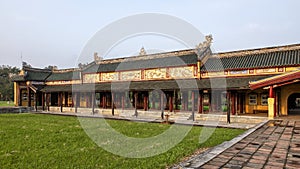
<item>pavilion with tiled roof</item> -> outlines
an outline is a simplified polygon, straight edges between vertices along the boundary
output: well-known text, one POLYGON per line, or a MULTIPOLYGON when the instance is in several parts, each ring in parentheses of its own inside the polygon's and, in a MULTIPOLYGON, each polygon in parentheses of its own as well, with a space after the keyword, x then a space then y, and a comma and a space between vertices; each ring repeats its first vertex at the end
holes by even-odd
POLYGON ((50 111, 72 112, 85 111, 97 112, 110 111, 114 114, 126 111, 159 111, 195 113, 222 112, 233 114, 243 114, 260 112, 265 113, 270 112, 270 103, 273 99, 274 115, 287 115, 291 112, 295 113, 300 107, 300 99, 298 85, 298 77, 300 65, 300 44, 289 45, 218 53, 212 53, 210 49, 210 42, 206 41, 192 49, 152 54, 146 54, 144 50, 137 56, 103 60, 95 53, 93 62, 81 68, 63 69, 43 69, 24 67, 20 75, 14 78, 15 90, 15 106, 27 106, 50 111), (295 103, 299 100, 299 105, 295 103))

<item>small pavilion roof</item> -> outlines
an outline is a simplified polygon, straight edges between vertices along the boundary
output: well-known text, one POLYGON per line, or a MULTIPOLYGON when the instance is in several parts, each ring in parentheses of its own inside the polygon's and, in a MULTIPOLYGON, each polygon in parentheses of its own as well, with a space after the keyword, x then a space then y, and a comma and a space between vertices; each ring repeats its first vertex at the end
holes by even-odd
POLYGON ((62 70, 58 71, 56 70, 52 72, 50 76, 45 80, 47 81, 67 81, 76 80, 80 79, 80 70, 78 69, 74 70, 76 69, 71 69, 69 70, 62 70))
POLYGON ((291 72, 287 73, 286 73, 279 75, 267 78, 262 79, 257 81, 253 81, 249 83, 249 85, 250 89, 254 90, 260 88, 266 87, 268 86, 272 86, 277 87, 289 84, 299 82, 300 80, 300 70, 299 70, 291 72))

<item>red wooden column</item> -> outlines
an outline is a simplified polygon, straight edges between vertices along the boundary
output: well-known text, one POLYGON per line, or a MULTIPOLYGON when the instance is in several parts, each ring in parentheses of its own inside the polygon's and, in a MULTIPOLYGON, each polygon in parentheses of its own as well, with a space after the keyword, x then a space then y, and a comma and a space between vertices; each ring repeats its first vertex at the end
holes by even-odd
POLYGON ((102 102, 104 110, 107 106, 106 105, 106 99, 107 97, 105 92, 102 98, 102 102))
POLYGON ((227 123, 230 123, 231 107, 231 103, 232 105, 231 100, 231 94, 228 90, 226 94, 227 106, 227 123))
POLYGON ((195 105, 195 91, 192 91, 191 94, 192 99, 191 97, 192 101, 192 119, 194 122, 195 118, 195 111, 194 113, 195 105))
POLYGON ((114 112, 115 106, 114 102, 115 100, 115 93, 111 92, 111 104, 112 112, 112 116, 114 116, 114 112))
POLYGON ((58 94, 59 96, 58 95, 59 99, 60 112, 63 112, 63 103, 62 105, 63 101, 63 93, 62 92, 58 94))
POLYGON ((46 93, 46 101, 47 111, 50 111, 50 93, 46 93))
POLYGON ((201 113, 202 115, 203 111, 203 101, 202 98, 203 100, 202 95, 203 95, 202 92, 199 92, 198 97, 198 113, 201 113))
POLYGON ((45 106, 45 93, 42 93, 42 109, 44 112, 45 106))
POLYGON ((19 92, 18 95, 19 93, 18 100, 18 106, 23 106, 22 103, 22 94, 20 89, 19 88, 19 92))
POLYGON ((31 91, 29 87, 27 85, 27 97, 28 103, 28 107, 31 107, 31 91))
POLYGON ((276 93, 274 91, 274 117, 278 116, 277 115, 277 103, 278 97, 276 93))
POLYGON ((171 94, 169 97, 169 111, 172 112, 173 112, 173 96, 171 94))
MULTIPOLYGON (((156 103, 155 105, 157 98, 155 96, 153 92, 151 92, 152 94, 152 105, 151 109, 158 109, 158 107, 156 107, 156 103)), ((159 107, 159 104, 158 105, 159 107)))
POLYGON ((77 113, 78 103, 78 93, 74 93, 74 100, 73 98, 74 104, 73 102, 75 109, 75 113, 77 113))
POLYGON ((161 118, 164 119, 164 92, 161 92, 160 95, 160 102, 161 114, 161 118))
POLYGON ((148 109, 148 97, 145 93, 143 100, 143 105, 144 111, 147 111, 148 109))
POLYGON ((35 109, 37 113, 38 108, 37 107, 38 105, 37 104, 38 96, 37 91, 34 95, 35 101, 35 109))
POLYGON ((87 93, 85 93, 86 107, 87 108, 91 107, 90 106, 90 95, 87 93))
POLYGON ((269 98, 274 98, 273 86, 270 86, 269 91, 269 98))
POLYGON ((94 114, 95 110, 94 112, 95 108, 95 92, 92 92, 92 97, 91 95, 92 99, 91 103, 92 105, 92 114, 94 114))
POLYGON ((235 102, 236 98, 235 99, 236 96, 234 92, 231 92, 230 96, 231 94, 231 114, 234 115, 236 114, 235 102))
POLYGON ((134 94, 134 100, 135 114, 136 118, 138 116, 137 107, 138 98, 138 94, 136 91, 134 94))
POLYGON ((124 110, 125 106, 125 93, 123 93, 121 97, 121 102, 122 110, 124 110))

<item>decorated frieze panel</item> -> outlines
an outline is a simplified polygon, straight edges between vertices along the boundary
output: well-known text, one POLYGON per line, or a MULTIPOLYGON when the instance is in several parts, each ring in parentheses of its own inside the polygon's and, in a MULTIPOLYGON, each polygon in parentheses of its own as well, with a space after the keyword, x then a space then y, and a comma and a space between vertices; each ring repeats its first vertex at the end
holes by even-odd
POLYGON ((130 71, 120 72, 120 80, 128 81, 129 80, 141 80, 141 71, 139 70, 135 70, 137 71, 130 71))
POLYGON ((256 73, 259 74, 264 74, 275 73, 276 72, 276 68, 270 68, 266 69, 256 69, 256 73))
POLYGON ((194 76, 194 66, 189 66, 185 67, 179 67, 169 68, 169 77, 172 78, 193 78, 194 76))
POLYGON ((165 68, 161 68, 157 69, 151 69, 145 70, 145 79, 151 80, 152 79, 162 79, 166 78, 167 69, 165 68))
POLYGON ((247 75, 248 74, 248 70, 237 70, 233 71, 229 71, 229 75, 247 75))
POLYGON ((76 84, 80 84, 81 82, 81 80, 69 80, 67 81, 49 81, 44 84, 49 85, 63 85, 76 84))
POLYGON ((86 83, 91 83, 100 82, 100 74, 84 74, 83 82, 86 83))
POLYGON ((210 76, 225 76, 225 75, 224 71, 219 71, 217 72, 207 72, 207 75, 210 76))
POLYGON ((107 73, 101 73, 102 81, 118 81, 119 79, 119 72, 111 72, 107 73))
POLYGON ((287 72, 295 71, 300 69, 300 67, 286 67, 285 70, 287 72))
POLYGON ((45 83, 44 82, 36 81, 31 81, 31 84, 34 85, 44 85, 45 83))

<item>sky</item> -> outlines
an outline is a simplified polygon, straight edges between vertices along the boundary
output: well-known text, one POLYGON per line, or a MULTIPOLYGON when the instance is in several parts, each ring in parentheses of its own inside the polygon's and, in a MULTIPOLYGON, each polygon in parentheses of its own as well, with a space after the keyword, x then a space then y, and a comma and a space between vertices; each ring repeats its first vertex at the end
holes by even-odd
MULTIPOLYGON (((299 9, 300 5, 300 1, 296 0, 207 0, 204 1, 200 0, 166 0, 162 1, 156 0, 147 1, 129 0, 124 1, 68 0, 0 0, 0 65, 8 65, 21 67, 23 60, 35 67, 43 68, 49 65, 55 65, 59 68, 71 68, 77 66, 83 50, 96 33, 113 23, 125 17, 146 13, 151 13, 169 15, 180 19, 192 25, 198 30, 205 35, 211 34, 213 37, 213 42, 212 47, 215 52, 222 52, 245 49, 300 43, 300 14, 299 9)), ((159 52, 176 50, 187 46, 176 44, 173 39, 155 35, 143 35, 143 36, 127 38, 120 43, 114 46, 110 52, 106 53, 105 58, 112 58, 138 54, 141 47, 145 47, 146 51, 159 52)), ((90 54, 79 61, 88 63, 93 61, 93 55, 90 54)), ((100 42, 104 45, 106 38, 100 42)), ((181 32, 186 33, 184 27, 181 32)), ((199 38, 199 43, 204 40, 199 38)), ((105 55, 101 52, 100 56, 105 55)))

